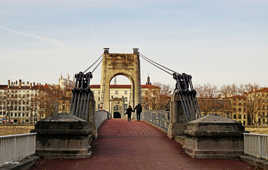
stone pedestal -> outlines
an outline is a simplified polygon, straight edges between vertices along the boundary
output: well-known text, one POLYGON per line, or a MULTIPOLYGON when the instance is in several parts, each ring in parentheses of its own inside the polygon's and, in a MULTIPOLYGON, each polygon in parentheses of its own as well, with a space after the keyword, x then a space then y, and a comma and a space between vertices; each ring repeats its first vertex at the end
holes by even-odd
POLYGON ((176 137, 177 136, 182 136, 184 133, 185 128, 186 124, 186 119, 183 110, 181 100, 178 93, 176 92, 174 92, 171 99, 170 106, 170 121, 168 129, 168 137, 172 139, 176 137))
POLYGON ((183 136, 186 124, 184 123, 170 123, 168 129, 168 131, 167 136, 171 139, 173 139, 177 136, 183 136))
POLYGON ((240 155, 243 154, 243 134, 245 130, 241 123, 230 119, 221 117, 216 115, 210 115, 190 122, 186 125, 186 129, 184 130, 185 138, 185 142, 184 149, 187 154, 194 158, 205 158, 228 159, 239 158, 240 155))
POLYGON ((89 125, 87 121, 81 119, 73 115, 65 114, 58 114, 60 115, 53 116, 39 121, 35 126, 35 131, 37 135, 36 151, 39 156, 50 159, 57 158, 66 158, 70 159, 83 158, 87 158, 91 156, 91 143, 93 139, 92 130, 89 125))

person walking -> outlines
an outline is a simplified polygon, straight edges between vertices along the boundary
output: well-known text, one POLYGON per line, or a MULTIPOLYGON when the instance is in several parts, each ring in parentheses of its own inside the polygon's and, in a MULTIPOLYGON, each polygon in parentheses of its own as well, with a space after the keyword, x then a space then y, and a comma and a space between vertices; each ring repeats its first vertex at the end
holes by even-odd
POLYGON ((142 111, 142 107, 140 103, 136 105, 134 109, 134 112, 136 109, 136 112, 137 120, 140 121, 140 116, 142 111))
POLYGON ((128 121, 131 121, 131 116, 133 111, 134 112, 130 104, 126 111, 126 113, 128 116, 128 121))

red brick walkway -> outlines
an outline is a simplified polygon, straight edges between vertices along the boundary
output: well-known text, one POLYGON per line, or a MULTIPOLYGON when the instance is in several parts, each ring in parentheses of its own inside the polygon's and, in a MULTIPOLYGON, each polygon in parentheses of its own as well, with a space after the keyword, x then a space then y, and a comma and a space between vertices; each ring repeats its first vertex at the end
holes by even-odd
POLYGON ((135 122, 137 121, 128 122, 124 120, 109 120, 104 123, 100 130, 99 137, 96 143, 97 145, 95 153, 92 158, 88 159, 74 160, 43 160, 38 163, 36 167, 31 170, 248 170, 252 169, 247 164, 240 161, 228 160, 199 160, 193 159, 184 154, 182 149, 178 144, 173 141, 168 139, 163 133, 147 124, 143 122, 135 122))

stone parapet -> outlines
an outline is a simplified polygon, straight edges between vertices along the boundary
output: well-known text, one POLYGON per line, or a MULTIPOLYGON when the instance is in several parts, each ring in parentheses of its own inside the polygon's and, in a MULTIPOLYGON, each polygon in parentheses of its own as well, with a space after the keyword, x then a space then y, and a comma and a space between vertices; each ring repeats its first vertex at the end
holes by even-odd
POLYGON ((73 115, 64 114, 60 114, 40 121, 36 124, 35 128, 35 132, 37 133, 36 139, 37 139, 36 147, 36 151, 39 156, 42 157, 51 159, 56 158, 69 158, 73 159, 80 158, 86 158, 91 156, 91 143, 94 138, 93 129, 89 126, 88 122, 77 117, 73 115))
POLYGON ((184 132, 184 133, 189 136, 200 137, 208 136, 206 137, 218 137, 231 136, 231 137, 235 136, 239 136, 239 137, 243 136, 243 132, 245 131, 245 128, 238 122, 231 119, 226 118, 214 115, 211 116, 208 116, 192 121, 188 123, 184 132))
POLYGON ((244 128, 241 123, 225 118, 215 115, 210 115, 190 122, 186 125, 186 129, 184 131, 185 137, 184 146, 185 152, 189 155, 194 158, 207 158, 228 159, 239 158, 243 153, 243 138, 244 128))

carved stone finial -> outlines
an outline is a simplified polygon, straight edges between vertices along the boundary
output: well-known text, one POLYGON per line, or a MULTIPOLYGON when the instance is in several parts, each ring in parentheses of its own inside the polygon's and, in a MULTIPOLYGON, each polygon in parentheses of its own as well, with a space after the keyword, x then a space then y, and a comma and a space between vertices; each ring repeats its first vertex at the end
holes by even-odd
POLYGON ((109 48, 104 48, 104 52, 105 54, 109 54, 109 48))

